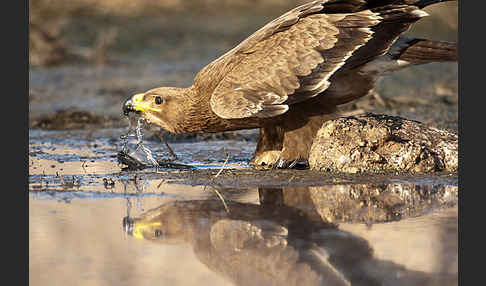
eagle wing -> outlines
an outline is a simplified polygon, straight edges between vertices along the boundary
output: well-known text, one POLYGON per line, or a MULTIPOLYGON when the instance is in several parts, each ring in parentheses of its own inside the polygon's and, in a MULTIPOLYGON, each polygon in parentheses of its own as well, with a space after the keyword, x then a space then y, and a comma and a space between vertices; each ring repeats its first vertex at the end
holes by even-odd
MULTIPOLYGON (((324 7, 327 1, 332 4, 333 0, 324 0, 307 3, 290 11, 263 27, 227 53, 207 66, 196 76, 194 86, 200 90, 210 94, 210 106, 214 113, 225 119, 256 117, 264 118, 277 116, 286 112, 290 105, 306 100, 323 92, 330 84, 329 78, 344 65, 354 52, 367 43, 373 36, 372 28, 378 25, 383 19, 380 14, 367 9, 355 12, 326 14, 324 7)), ((365 3, 361 0, 347 0, 351 2, 365 3)))

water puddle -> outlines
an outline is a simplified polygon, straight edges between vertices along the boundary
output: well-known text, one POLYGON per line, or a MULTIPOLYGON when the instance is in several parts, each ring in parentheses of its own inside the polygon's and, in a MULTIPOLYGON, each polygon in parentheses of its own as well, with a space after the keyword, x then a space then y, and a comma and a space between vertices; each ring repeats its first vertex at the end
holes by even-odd
MULTIPOLYGON (((68 133, 30 130, 29 138, 29 282, 36 285, 72 285, 74 280, 79 285, 151 285, 155 284, 186 285, 204 284, 219 285, 458 285, 458 279, 457 174, 414 175, 356 175, 316 173, 311 171, 273 170, 254 170, 246 164, 255 147, 255 142, 228 140, 197 142, 174 142, 170 144, 178 158, 175 163, 190 165, 192 169, 150 168, 134 171, 124 170, 116 156, 126 145, 130 151, 136 149, 138 136, 123 142, 115 132, 85 136, 72 131, 68 133)), ((171 156, 161 141, 147 140, 143 143, 152 153, 142 153, 158 161, 171 156)))

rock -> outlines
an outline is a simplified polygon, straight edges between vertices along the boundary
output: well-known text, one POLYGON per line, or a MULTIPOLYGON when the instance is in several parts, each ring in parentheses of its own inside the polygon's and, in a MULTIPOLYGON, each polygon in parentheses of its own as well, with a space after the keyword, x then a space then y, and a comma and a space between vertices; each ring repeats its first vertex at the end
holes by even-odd
POLYGON ((428 126, 417 121, 409 120, 400 117, 368 113, 360 116, 343 117, 324 123, 315 138, 309 154, 309 167, 314 170, 354 173, 364 172, 368 173, 379 172, 397 172, 426 173, 442 171, 456 172, 458 168, 458 136, 451 132, 428 126))

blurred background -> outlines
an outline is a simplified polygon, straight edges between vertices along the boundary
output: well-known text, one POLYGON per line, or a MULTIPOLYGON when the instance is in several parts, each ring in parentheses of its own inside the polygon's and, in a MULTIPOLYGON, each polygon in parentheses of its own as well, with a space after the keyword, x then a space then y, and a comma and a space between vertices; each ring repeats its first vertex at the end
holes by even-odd
MULTIPOLYGON (((288 10, 308 1, 298 0, 136 0, 129 1, 115 0, 31 0, 29 26, 29 116, 30 128, 51 129, 118 127, 126 125, 121 112, 121 105, 124 99, 137 92, 164 85, 183 87, 190 85, 195 75, 201 68, 227 51, 265 24, 288 10)), ((377 93, 382 97, 370 96, 342 108, 348 112, 373 111, 397 115, 430 123, 453 130, 457 130, 457 63, 440 63, 416 67, 399 72, 387 77, 378 84, 377 93), (425 111, 430 107, 443 109, 434 116, 425 111)), ((408 34, 413 36, 439 40, 457 41, 458 2, 446 2, 426 8, 430 16, 423 19, 414 26, 408 34)))

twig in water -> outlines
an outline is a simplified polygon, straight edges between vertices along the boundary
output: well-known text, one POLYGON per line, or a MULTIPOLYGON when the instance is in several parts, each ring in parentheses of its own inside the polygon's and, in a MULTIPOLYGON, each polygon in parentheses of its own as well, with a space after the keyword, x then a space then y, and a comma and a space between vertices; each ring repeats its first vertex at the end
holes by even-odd
POLYGON ((166 179, 162 179, 160 183, 157 185, 157 189, 159 189, 163 182, 164 184, 165 180, 166 179))
MULTIPOLYGON (((211 188, 216 194, 222 202, 228 214, 230 211, 226 203, 224 198, 221 194, 215 187, 211 186, 210 186, 211 188)), ((214 184, 214 180, 221 174, 225 167, 229 159, 229 154, 228 152, 226 159, 221 168, 215 176, 211 178, 211 180, 214 184)), ((205 185, 203 190, 205 191, 207 186, 206 187, 205 185)))
POLYGON ((169 152, 173 158, 173 160, 178 160, 178 158, 174 151, 173 150, 168 144, 166 141, 163 137, 161 133, 159 132, 158 136, 161 141, 165 144, 169 152))
POLYGON ((288 183, 292 182, 295 178, 295 175, 291 175, 293 176, 288 180, 288 183))
POLYGON ((213 180, 219 176, 222 172, 228 161, 229 157, 229 153, 228 152, 226 159, 218 173, 214 176, 213 180))
MULTIPOLYGON (((216 194, 220 199, 222 202, 226 211, 228 212, 226 213, 230 213, 230 211, 226 203, 224 198, 216 188, 212 186, 210 186, 211 188, 216 194)), ((205 191, 207 186, 204 186, 203 191, 205 191)))

